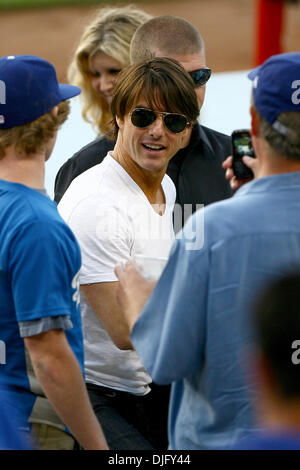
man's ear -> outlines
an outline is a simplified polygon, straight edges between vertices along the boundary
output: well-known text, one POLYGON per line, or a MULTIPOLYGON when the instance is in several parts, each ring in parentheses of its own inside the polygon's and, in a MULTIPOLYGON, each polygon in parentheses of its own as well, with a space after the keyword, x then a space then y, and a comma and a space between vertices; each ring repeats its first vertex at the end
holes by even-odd
POLYGON ((185 148, 187 146, 188 142, 187 143, 187 138, 189 134, 191 129, 191 125, 189 123, 184 130, 180 133, 181 138, 181 142, 180 149, 185 148))
POLYGON ((51 114, 53 114, 55 116, 59 115, 58 114, 58 105, 54 106, 51 110, 51 114))
POLYGON ((119 129, 122 129, 124 124, 124 119, 120 118, 121 117, 116 116, 116 122, 118 126, 119 129))
POLYGON ((251 132, 252 136, 258 137, 259 121, 258 117, 255 110, 253 106, 250 107, 251 123, 251 132))

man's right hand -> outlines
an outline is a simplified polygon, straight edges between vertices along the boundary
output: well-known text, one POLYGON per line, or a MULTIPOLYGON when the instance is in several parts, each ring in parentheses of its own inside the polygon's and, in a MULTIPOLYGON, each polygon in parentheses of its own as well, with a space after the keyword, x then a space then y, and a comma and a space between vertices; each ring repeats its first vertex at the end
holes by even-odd
MULTIPOLYGON (((238 179, 234 174, 232 166, 233 162, 233 158, 234 157, 230 156, 222 163, 222 168, 226 169, 225 178, 230 181, 230 187, 235 190, 255 178, 242 179, 238 179)), ((257 158, 253 158, 248 156, 244 156, 242 161, 246 164, 245 165, 252 169, 254 175, 257 170, 258 164, 257 158)))

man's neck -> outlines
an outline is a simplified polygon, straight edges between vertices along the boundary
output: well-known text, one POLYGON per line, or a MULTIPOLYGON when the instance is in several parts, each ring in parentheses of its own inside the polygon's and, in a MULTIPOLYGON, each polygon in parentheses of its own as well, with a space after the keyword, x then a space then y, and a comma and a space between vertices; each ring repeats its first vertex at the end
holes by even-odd
POLYGON ((261 163, 257 177, 261 178, 262 177, 279 174, 295 172, 300 172, 300 162, 289 160, 282 157, 278 157, 273 160, 266 160, 261 163))
POLYGON ((255 151, 257 155, 259 165, 257 173, 255 174, 257 178, 273 175, 300 171, 300 160, 294 160, 286 157, 282 155, 276 153, 270 145, 262 138, 258 137, 254 137, 253 141, 255 144, 255 151))
POLYGON ((184 141, 183 148, 187 147, 189 145, 191 138, 192 132, 192 128, 193 130, 192 126, 189 128, 184 141))
POLYGON ((15 183, 19 183, 38 190, 44 189, 45 165, 45 159, 44 155, 33 155, 25 156, 17 154, 15 150, 10 147, 5 150, 5 156, 0 161, 0 179, 15 183))
POLYGON ((110 154, 125 170, 135 182, 139 186, 146 196, 151 204, 160 204, 164 203, 162 194, 161 185, 162 180, 166 172, 166 168, 159 171, 149 171, 141 167, 129 157, 125 155, 120 149, 117 143, 115 147, 110 154))

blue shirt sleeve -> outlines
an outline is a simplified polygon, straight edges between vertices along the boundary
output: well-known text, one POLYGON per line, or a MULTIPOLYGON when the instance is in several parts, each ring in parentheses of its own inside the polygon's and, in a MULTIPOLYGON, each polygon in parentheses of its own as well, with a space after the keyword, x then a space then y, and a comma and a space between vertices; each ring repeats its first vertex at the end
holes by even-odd
POLYGON ((26 224, 18 231, 11 241, 9 249, 9 274, 17 320, 19 322, 35 320, 40 318, 65 315, 70 315, 74 300, 72 284, 74 280, 74 268, 80 265, 78 249, 74 242, 74 236, 64 223, 49 222, 38 220, 26 224))
POLYGON ((73 325, 69 315, 65 316, 46 317, 36 320, 27 321, 23 322, 19 322, 19 330, 21 338, 33 336, 49 331, 53 329, 60 329, 65 330, 73 328, 73 325))
POLYGON ((207 249, 189 250, 184 236, 181 240, 177 240, 173 246, 168 263, 141 315, 134 326, 132 333, 132 341, 145 367, 149 372, 155 382, 165 384, 186 377, 199 371, 202 365, 205 349, 207 289, 209 278, 209 253, 207 249))

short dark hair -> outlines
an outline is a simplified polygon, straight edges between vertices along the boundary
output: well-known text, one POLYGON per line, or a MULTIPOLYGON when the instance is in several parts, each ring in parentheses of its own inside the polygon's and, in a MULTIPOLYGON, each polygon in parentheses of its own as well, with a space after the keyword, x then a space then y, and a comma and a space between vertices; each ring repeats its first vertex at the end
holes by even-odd
POLYGON ((130 59, 132 64, 136 64, 149 59, 155 50, 159 50, 164 56, 175 55, 184 55, 197 53, 204 50, 204 42, 198 30, 190 23, 184 19, 179 17, 168 15, 163 15, 150 19, 138 28, 133 36, 130 47, 130 59))
POLYGON ((158 109, 163 106, 166 111, 185 115, 192 125, 196 122, 199 112, 199 110, 193 82, 190 76, 176 60, 165 58, 156 58, 142 64, 131 66, 125 69, 119 74, 115 87, 111 105, 111 109, 113 117, 112 126, 114 130, 110 133, 115 137, 118 131, 118 126, 116 121, 116 117, 122 118, 137 105, 139 99, 143 97, 146 101, 149 108, 158 109))
POLYGON ((276 390, 279 395, 285 399, 289 399, 300 398, 300 365, 293 364, 292 356, 295 351, 292 347, 293 342, 300 339, 300 265, 298 270, 276 279, 266 287, 260 295, 256 303, 254 311, 254 324, 258 346, 269 365, 273 373, 276 390))
POLYGON ((261 137, 266 140, 272 149, 276 154, 281 155, 291 160, 300 161, 300 112, 291 111, 283 112, 278 116, 277 120, 286 127, 289 131, 287 135, 283 135, 270 124, 258 111, 254 104, 252 104, 259 120, 259 129, 261 137))

